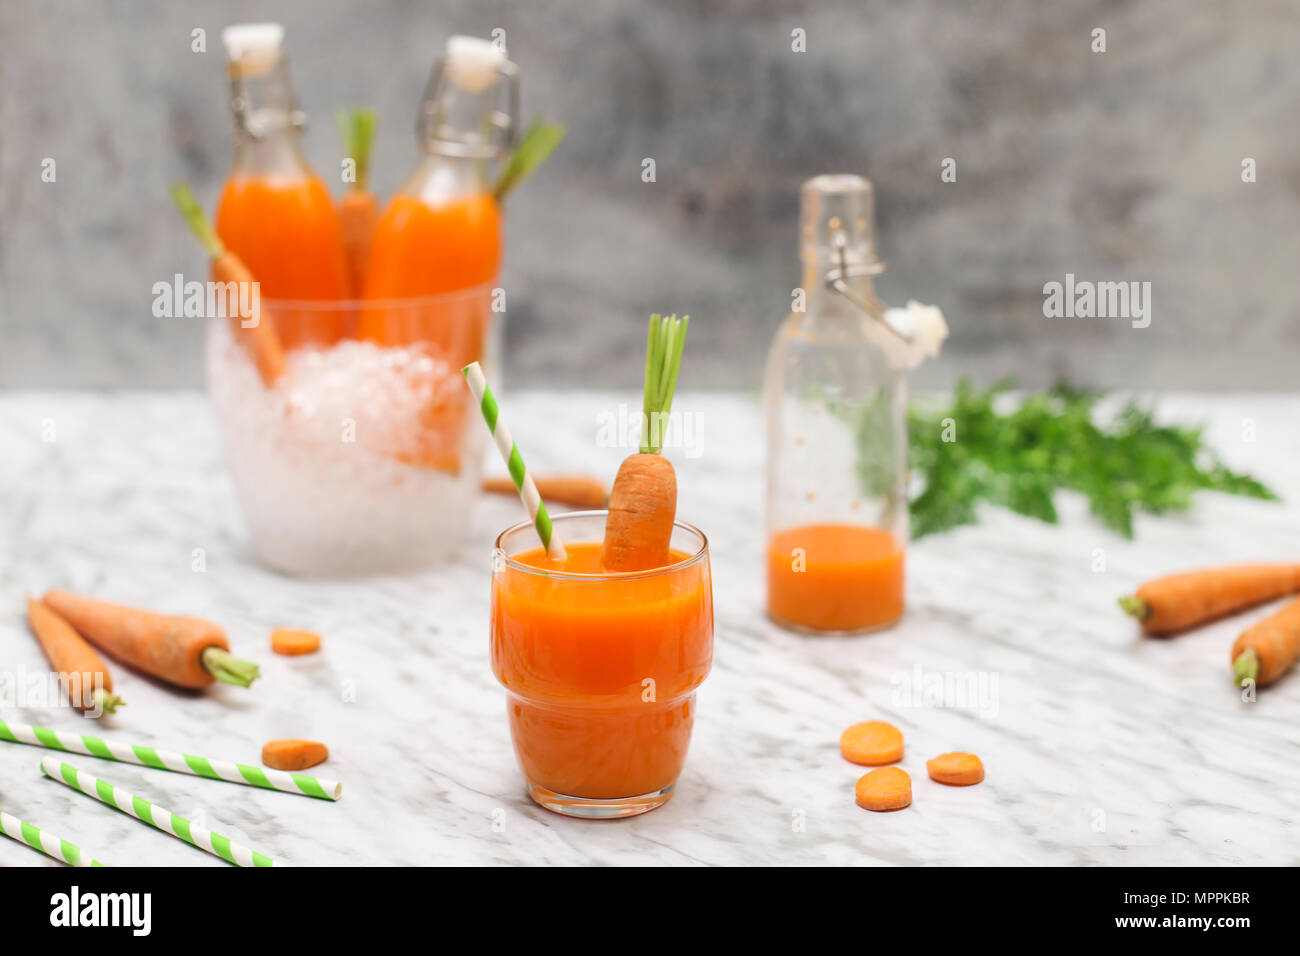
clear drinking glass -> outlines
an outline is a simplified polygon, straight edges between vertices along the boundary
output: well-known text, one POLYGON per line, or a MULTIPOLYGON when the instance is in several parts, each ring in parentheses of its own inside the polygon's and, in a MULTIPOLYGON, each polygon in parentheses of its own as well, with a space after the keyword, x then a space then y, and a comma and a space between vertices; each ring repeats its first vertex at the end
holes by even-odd
POLYGON ((409 329, 410 345, 390 346, 347 338, 330 346, 307 345, 290 351, 285 375, 267 388, 222 317, 209 320, 206 353, 207 378, 229 467, 256 557, 268 567, 296 575, 329 576, 414 570, 437 561, 462 543, 480 487, 485 431, 459 371, 470 360, 492 364, 492 287, 484 286, 453 293, 405 300, 286 302, 262 299, 262 321, 306 331, 315 323, 352 328, 364 310, 382 310, 389 326, 409 329))
POLYGON ((713 637, 712 591, 707 539, 692 526, 677 521, 672 540, 674 564, 642 572, 602 573, 598 570, 607 511, 553 515, 554 529, 570 553, 564 569, 546 558, 531 522, 506 529, 496 540, 493 565, 491 649, 493 672, 508 692, 507 707, 515 750, 530 796, 543 807, 574 817, 599 818, 630 816, 656 808, 668 800, 685 761, 695 712, 695 692, 711 668, 713 637))

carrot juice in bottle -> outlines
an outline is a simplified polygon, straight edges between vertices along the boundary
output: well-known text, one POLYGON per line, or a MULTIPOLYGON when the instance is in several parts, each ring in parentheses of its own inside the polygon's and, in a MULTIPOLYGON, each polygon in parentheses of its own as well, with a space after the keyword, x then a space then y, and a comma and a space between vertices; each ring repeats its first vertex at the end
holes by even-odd
POLYGON ((277 330, 287 349, 306 344, 331 345, 346 334, 349 316, 345 309, 310 307, 312 302, 345 300, 349 287, 340 221, 330 192, 300 151, 300 132, 304 119, 299 112, 282 49, 283 29, 279 24, 239 24, 222 31, 227 52, 236 143, 234 164, 224 186, 216 211, 216 229, 224 244, 244 261, 259 284, 261 297, 278 302, 273 312, 277 330))
POLYGON ((455 368, 482 359, 491 316, 491 288, 497 277, 502 259, 502 216, 489 179, 490 164, 500 159, 513 141, 517 72, 496 43, 472 37, 452 37, 432 72, 416 126, 422 155, 415 170, 391 199, 374 231, 365 280, 357 337, 387 346, 431 343, 455 368))
POLYGON ((803 303, 783 321, 769 355, 765 386, 767 430, 766 518, 767 611, 776 623, 810 633, 854 633, 887 627, 901 618, 904 608, 904 558, 908 531, 906 397, 905 371, 891 359, 892 336, 871 279, 882 270, 874 252, 872 185, 859 176, 835 175, 810 179, 802 188, 801 257, 804 269, 803 303))

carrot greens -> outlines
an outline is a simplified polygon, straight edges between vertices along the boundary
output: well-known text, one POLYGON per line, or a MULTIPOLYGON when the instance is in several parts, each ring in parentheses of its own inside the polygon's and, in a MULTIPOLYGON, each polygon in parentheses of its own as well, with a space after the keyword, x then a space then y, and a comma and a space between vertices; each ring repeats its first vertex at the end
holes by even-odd
MULTIPOLYGON (((1059 521, 1053 495, 1064 488, 1085 495, 1093 515, 1103 524, 1127 538, 1133 538, 1135 513, 1163 514, 1188 510, 1195 491, 1207 490, 1277 501, 1277 495, 1255 478, 1229 469, 1205 444, 1201 428, 1157 423, 1151 409, 1132 399, 1098 425, 1097 405, 1104 393, 1059 384, 1048 391, 1024 395, 1012 409, 1000 410, 998 399, 1012 387, 1005 381, 979 391, 962 379, 949 403, 932 406, 914 402, 909 417, 910 459, 913 472, 922 478, 922 489, 910 504, 913 538, 976 522, 978 506, 985 501, 1052 524, 1059 521)), ((863 462, 869 462, 867 437, 874 432, 865 427, 859 441, 863 462)))

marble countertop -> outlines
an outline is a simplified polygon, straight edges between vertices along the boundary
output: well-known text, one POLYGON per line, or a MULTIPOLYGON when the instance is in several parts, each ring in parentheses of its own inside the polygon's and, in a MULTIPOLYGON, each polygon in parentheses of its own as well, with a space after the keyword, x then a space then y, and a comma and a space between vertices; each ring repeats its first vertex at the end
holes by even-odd
MULTIPOLYGON (((30 706, 21 682, 46 668, 25 623, 23 595, 58 586, 220 620, 238 652, 259 660, 264 676, 251 692, 227 687, 184 696, 118 666, 114 675, 128 706, 97 725, 99 735, 254 763, 266 739, 306 735, 331 745, 328 774, 344 781, 344 799, 331 803, 80 757, 71 762, 289 864, 940 864, 1101 865, 1300 863, 1294 796, 1300 789, 1300 673, 1243 702, 1229 680, 1229 644, 1265 608, 1172 640, 1141 639, 1113 599, 1155 573, 1218 561, 1293 558, 1300 513, 1300 396, 1164 396, 1163 414, 1207 423, 1209 437, 1231 465, 1248 468, 1291 499, 1283 505, 1202 494, 1190 516, 1139 520, 1136 542, 1123 541, 1089 519, 1082 501, 1064 496, 1057 528, 991 510, 979 526, 921 540, 909 551, 908 614, 898 628, 868 637, 809 639, 781 631, 763 618, 760 411, 750 395, 686 392, 676 406, 697 410, 703 455, 680 461, 680 515, 710 534, 716 605, 715 669, 702 687, 692 749, 674 798, 663 808, 628 821, 586 822, 557 817, 527 799, 510 745, 502 692, 489 669, 487 636, 490 541, 520 513, 509 499, 482 500, 467 542, 444 567, 411 576, 341 581, 296 580, 265 571, 250 560, 210 409, 201 393, 68 393, 0 392, 0 669, 9 676, 0 711, 8 719, 90 732, 97 727, 65 708, 30 706), (878 717, 904 730, 915 802, 900 814, 871 814, 854 806, 853 783, 862 771, 839 757, 837 738, 847 724, 878 717), (976 788, 945 788, 926 778, 925 759, 956 748, 982 755, 987 781, 976 788), (326 636, 322 653, 301 659, 272 656, 265 643, 272 626, 314 627, 326 636), (203 548, 205 571, 193 571, 195 548, 203 548)), ((0 807, 81 844, 109 864, 226 865, 39 775, 40 749, 0 742, 0 807)), ((629 394, 512 392, 502 399, 533 469, 613 473, 621 453, 593 442, 597 411, 636 399, 629 394)), ((0 838, 0 865, 50 863, 22 845, 0 838)))

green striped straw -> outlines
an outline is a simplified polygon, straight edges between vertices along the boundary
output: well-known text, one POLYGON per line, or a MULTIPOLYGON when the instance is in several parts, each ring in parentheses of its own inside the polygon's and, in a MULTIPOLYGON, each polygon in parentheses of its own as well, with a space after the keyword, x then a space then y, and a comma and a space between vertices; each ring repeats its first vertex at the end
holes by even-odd
POLYGON ((480 406, 483 417, 507 466, 510 476, 550 558, 563 561, 568 557, 559 536, 554 534, 551 521, 540 495, 505 422, 500 419, 498 405, 478 362, 474 362, 462 368, 462 372, 471 391, 480 406))
POLYGON ((50 833, 0 810, 0 832, 56 860, 78 867, 103 867, 104 865, 83 852, 79 847, 50 833))
POLYGON ((163 808, 119 788, 104 780, 64 762, 53 756, 46 756, 41 763, 41 770, 50 778, 142 821, 165 833, 172 835, 194 846, 239 866, 269 867, 276 865, 270 857, 245 847, 163 808))
POLYGON ((256 766, 212 759, 139 745, 133 745, 101 738, 0 720, 0 740, 37 746, 164 770, 336 801, 341 797, 342 785, 336 781, 299 773, 289 773, 256 766))

